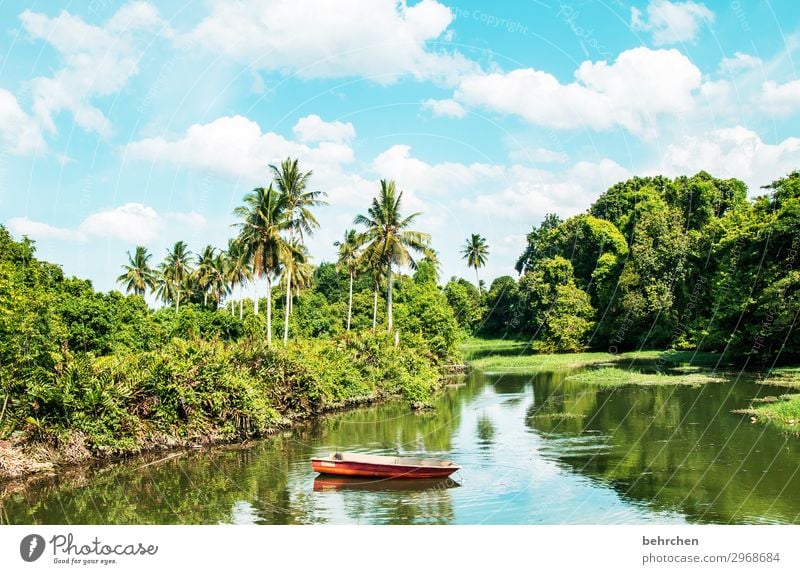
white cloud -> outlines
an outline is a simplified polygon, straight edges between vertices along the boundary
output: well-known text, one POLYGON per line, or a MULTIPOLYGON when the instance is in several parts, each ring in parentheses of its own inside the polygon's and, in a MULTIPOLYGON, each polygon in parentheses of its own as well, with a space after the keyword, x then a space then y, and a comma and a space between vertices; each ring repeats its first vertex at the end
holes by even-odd
POLYGON ((752 194, 761 194, 760 187, 767 184, 797 168, 800 163, 800 138, 790 137, 777 144, 767 144, 754 132, 742 126, 715 130, 699 135, 687 137, 675 144, 669 145, 663 155, 660 171, 668 175, 678 175, 691 174, 704 170, 718 177, 727 178, 736 177, 746 182, 752 194))
POLYGON ((65 66, 50 77, 35 77, 30 83, 33 96, 33 109, 41 125, 52 134, 56 132, 54 116, 63 111, 70 111, 75 123, 83 129, 106 136, 110 133, 111 127, 108 119, 100 109, 91 103, 96 98, 118 93, 139 70, 140 49, 136 45, 141 35, 150 40, 154 31, 164 26, 155 8, 143 1, 124 5, 102 26, 91 25, 65 11, 52 18, 47 15, 26 10, 19 16, 23 27, 31 38, 44 40, 57 50, 65 66))
POLYGON ((527 220, 531 217, 540 217, 549 212, 571 215, 585 209, 592 200, 616 182, 629 178, 630 172, 612 160, 604 159, 598 162, 580 162, 558 172, 519 165, 505 165, 482 163, 465 164, 454 162, 431 164, 412 156, 410 146, 395 145, 376 157, 372 164, 373 169, 380 177, 394 177, 399 188, 410 191, 419 199, 430 202, 439 197, 455 203, 461 209, 498 221, 512 221, 527 220))
POLYGON ((339 0, 335 2, 319 2, 315 0, 247 0, 234 3, 214 3, 211 13, 181 40, 189 48, 200 48, 225 55, 254 69, 287 71, 307 78, 343 77, 363 75, 379 83, 389 83, 406 74, 425 79, 452 77, 458 70, 473 67, 473 63, 458 54, 431 49, 428 43, 443 38, 454 16, 451 10, 435 0, 423 0, 411 6, 395 0, 339 0))
POLYGON ((39 151, 45 149, 45 144, 38 126, 33 118, 24 112, 19 105, 15 96, 7 90, 0 89, 0 138, 4 149, 15 155, 22 155, 39 151))
POLYGON ((763 62, 760 58, 740 52, 736 52, 733 57, 724 57, 719 64, 719 71, 722 73, 727 73, 732 74, 757 68, 762 66, 763 62))
POLYGON ((411 148, 407 145, 394 145, 377 156, 372 163, 372 168, 381 178, 394 179, 399 187, 423 194, 456 194, 465 189, 493 179, 502 178, 504 171, 502 166, 482 163, 464 164, 456 162, 444 162, 437 164, 430 164, 411 155, 411 148))
POLYGON ((555 213, 563 217, 568 217, 584 211, 599 195, 616 182, 632 177, 629 171, 610 159, 604 159, 598 162, 580 162, 562 171, 551 171, 525 167, 516 165, 509 168, 506 178, 506 184, 498 192, 481 194, 474 198, 461 200, 462 207, 472 211, 512 221, 528 221, 539 219, 548 213, 555 213))
POLYGON ((331 122, 325 122, 319 115, 313 114, 299 119, 293 128, 293 132, 299 141, 308 143, 313 142, 340 142, 349 141, 355 138, 355 129, 351 123, 345 123, 337 121, 331 122))
POLYGON ((249 185, 264 183, 267 176, 266 165, 277 163, 290 156, 298 158, 303 167, 323 174, 338 170, 340 165, 353 161, 353 149, 345 143, 324 141, 315 146, 291 140, 273 132, 263 132, 257 123, 242 116, 223 116, 207 124, 193 124, 180 138, 168 140, 162 137, 147 138, 127 144, 126 156, 132 159, 165 162, 187 167, 211 171, 243 180, 249 185))
POLYGON ((541 147, 518 147, 513 149, 509 153, 509 157, 512 161, 536 163, 562 163, 566 162, 568 158, 565 153, 551 150, 541 147))
POLYGON ((715 17, 714 13, 703 4, 690 1, 682 2, 672 2, 668 0, 651 0, 646 9, 647 17, 637 8, 631 8, 631 29, 639 31, 652 32, 653 42, 656 46, 687 42, 694 42, 698 34, 700 24, 705 21, 710 23, 714 21, 715 17))
POLYGON ((79 228, 80 232, 87 236, 112 237, 131 243, 149 243, 158 238, 163 221, 153 208, 137 203, 128 203, 116 208, 105 210, 89 215, 81 224, 79 228))
POLYGON ((420 104, 424 110, 430 110, 434 116, 461 118, 465 117, 467 112, 461 104, 452 99, 443 99, 439 100, 435 99, 427 99, 420 104))
POLYGON ((559 129, 587 127, 599 130, 620 126, 635 134, 650 137, 656 134, 656 121, 659 116, 680 114, 692 110, 695 104, 694 93, 701 85, 701 72, 688 58, 676 50, 656 50, 640 47, 621 53, 614 63, 584 61, 575 72, 576 81, 565 85, 549 73, 530 68, 484 74, 471 74, 462 78, 455 94, 456 99, 469 105, 482 106, 497 112, 515 114, 533 123, 559 129))
POLYGON ((773 81, 765 81, 762 87, 762 103, 764 108, 769 112, 778 116, 787 116, 800 108, 800 80, 795 80, 783 84, 779 84, 773 81))
POLYGON ((42 240, 55 240, 82 241, 86 238, 77 231, 53 226, 45 223, 32 220, 26 217, 17 217, 8 219, 6 223, 8 228, 14 235, 19 236, 25 235, 31 238, 42 240))
POLYGON ((138 203, 127 203, 118 207, 102 210, 89 215, 74 229, 58 227, 24 217, 10 218, 7 223, 8 228, 16 235, 24 235, 41 240, 56 240, 84 242, 92 238, 105 238, 118 240, 131 244, 150 244, 159 238, 169 225, 175 222, 196 230, 205 227, 206 219, 196 212, 159 214, 151 207, 138 203))

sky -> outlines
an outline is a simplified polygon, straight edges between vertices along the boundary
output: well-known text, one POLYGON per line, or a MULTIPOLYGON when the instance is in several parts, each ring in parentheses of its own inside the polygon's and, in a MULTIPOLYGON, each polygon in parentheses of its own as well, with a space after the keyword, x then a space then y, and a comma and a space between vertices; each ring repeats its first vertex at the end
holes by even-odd
POLYGON ((183 238, 195 254, 208 244, 222 248, 235 233, 233 210, 251 188, 269 185, 268 166, 291 156, 312 173, 310 188, 326 192, 329 205, 316 211, 321 227, 308 241, 314 264, 335 259, 335 242, 358 214, 366 212, 382 178, 396 180, 406 213, 421 212, 415 227, 431 234, 443 265, 443 276, 474 277, 459 251, 472 232, 485 236, 491 251, 481 279, 514 274, 513 265, 524 247, 526 233, 549 212, 566 217, 583 212, 610 185, 635 175, 691 175, 703 169, 718 177, 743 179, 754 196, 764 192, 760 187, 800 167, 800 80, 794 60, 800 52, 800 13, 791 2, 748 0, 719 1, 525 0, 497 2, 430 0, 274 0, 226 2, 124 2, 92 0, 85 2, 0 2, 0 221, 18 238, 25 234, 36 241, 39 257, 62 265, 67 274, 87 278, 101 291, 118 288, 115 281, 134 246, 145 245, 159 262, 169 245, 183 238))

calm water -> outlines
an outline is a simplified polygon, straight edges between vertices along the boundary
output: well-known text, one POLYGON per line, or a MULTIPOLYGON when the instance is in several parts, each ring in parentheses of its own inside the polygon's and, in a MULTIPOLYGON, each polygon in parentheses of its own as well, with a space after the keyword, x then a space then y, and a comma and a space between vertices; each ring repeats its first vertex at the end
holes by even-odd
POLYGON ((591 389, 564 380, 565 373, 542 373, 535 376, 492 375, 474 372, 462 386, 451 388, 438 399, 435 411, 415 415, 397 403, 327 417, 296 430, 242 447, 184 452, 164 462, 163 455, 89 469, 72 469, 62 476, 23 487, 14 484, 0 485, 0 523, 189 523, 366 523, 389 524, 424 523, 510 524, 609 523, 800 523, 800 439, 749 422, 749 418, 729 411, 747 406, 751 397, 784 392, 748 382, 713 384, 702 387, 627 387, 611 391, 591 389), (434 455, 456 460, 463 468, 447 481, 370 481, 315 478, 308 459, 334 450, 434 455))

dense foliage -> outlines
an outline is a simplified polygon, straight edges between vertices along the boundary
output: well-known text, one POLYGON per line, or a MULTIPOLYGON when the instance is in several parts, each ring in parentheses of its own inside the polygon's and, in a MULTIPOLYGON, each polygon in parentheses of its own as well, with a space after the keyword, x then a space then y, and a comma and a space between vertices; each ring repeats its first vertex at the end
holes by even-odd
POLYGON ((520 278, 498 277, 485 295, 466 289, 463 280, 452 280, 444 289, 463 329, 494 336, 522 336, 532 339, 535 347, 544 350, 572 350, 589 347, 615 352, 638 347, 659 348, 700 348, 711 351, 725 351, 752 361, 789 360, 800 355, 800 336, 795 325, 800 304, 800 273, 797 263, 800 240, 800 171, 767 185, 769 193, 748 201, 746 185, 736 179, 720 180, 702 171, 691 178, 639 177, 613 185, 583 214, 564 220, 550 214, 528 236, 527 245, 516 265, 520 278))
MULTIPOLYGON (((59 266, 37 260, 30 240, 15 241, 0 225, 0 438, 36 439, 76 454, 129 453, 155 447, 256 435, 277 427, 295 416, 401 394, 412 404, 427 404, 440 376, 436 365, 451 360, 460 332, 444 291, 424 276, 395 275, 396 323, 401 345, 395 346, 394 335, 386 332, 383 288, 378 290, 380 326, 372 332, 374 282, 361 276, 355 283, 351 331, 347 331, 348 271, 325 263, 316 268, 310 286, 296 293, 288 326, 293 338, 287 346, 267 343, 265 316, 254 314, 251 301, 241 307, 232 299, 229 305, 204 304, 191 289, 185 291, 180 306, 150 310, 141 294, 96 293, 88 281, 65 277, 59 266)), ((280 337, 287 297, 276 290, 271 295, 278 320, 272 326, 274 337, 280 337)))

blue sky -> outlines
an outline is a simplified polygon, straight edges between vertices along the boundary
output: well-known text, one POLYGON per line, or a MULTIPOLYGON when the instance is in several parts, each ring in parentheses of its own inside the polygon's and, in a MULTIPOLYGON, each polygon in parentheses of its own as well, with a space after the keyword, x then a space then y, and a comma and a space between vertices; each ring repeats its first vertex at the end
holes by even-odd
POLYGON ((720 177, 741 177, 757 195, 761 186, 799 167, 800 82, 794 60, 800 49, 800 14, 790 2, 623 0, 469 2, 380 0, 195 2, 118 2, 94 0, 87 3, 0 3, 0 220, 17 236, 26 234, 37 241, 40 257, 62 264, 67 273, 90 278, 99 290, 113 289, 127 250, 143 243, 159 258, 170 244, 184 238, 195 253, 208 243, 222 248, 233 233, 231 212, 248 190, 268 183, 267 165, 292 155, 313 172, 312 187, 327 192, 330 205, 318 211, 322 227, 309 242, 315 262, 333 259, 335 242, 357 214, 365 212, 381 178, 395 179, 404 196, 406 211, 421 211, 418 228, 431 233, 444 265, 444 276, 472 276, 458 252, 469 233, 482 233, 491 245, 485 280, 511 273, 527 232, 549 211, 566 217, 581 212, 611 184, 635 174, 692 174, 703 168, 720 177))

